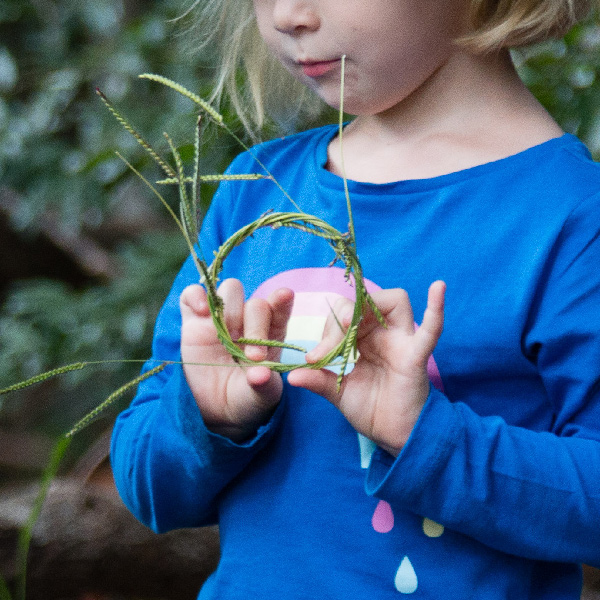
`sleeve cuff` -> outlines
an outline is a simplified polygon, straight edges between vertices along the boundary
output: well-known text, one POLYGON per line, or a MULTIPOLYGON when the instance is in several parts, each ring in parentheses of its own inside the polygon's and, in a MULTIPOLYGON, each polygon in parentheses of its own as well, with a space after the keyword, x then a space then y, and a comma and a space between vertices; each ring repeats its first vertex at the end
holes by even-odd
POLYGON ((168 394, 174 394, 177 399, 177 425, 196 450, 202 460, 212 464, 216 462, 223 463, 236 462, 241 458, 257 452, 266 445, 282 418, 284 410, 284 401, 283 397, 269 421, 260 427, 252 438, 239 444, 228 438, 212 432, 207 428, 185 377, 181 365, 175 365, 175 371, 163 393, 168 394))
POLYGON ((430 393, 419 418, 407 442, 400 453, 396 458, 379 448, 374 453, 366 477, 365 488, 368 495, 376 496, 391 503, 399 504, 411 507, 418 498, 420 493, 425 487, 434 483, 438 471, 454 448, 454 441, 458 425, 458 416, 453 406, 444 394, 432 386, 430 393))

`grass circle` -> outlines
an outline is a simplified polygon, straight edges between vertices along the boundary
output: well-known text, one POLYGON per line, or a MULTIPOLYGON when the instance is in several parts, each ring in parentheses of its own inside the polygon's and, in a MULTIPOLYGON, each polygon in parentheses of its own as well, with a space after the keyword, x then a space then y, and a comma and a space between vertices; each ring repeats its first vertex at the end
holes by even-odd
POLYGON ((227 351, 239 365, 265 366, 274 371, 281 373, 287 372, 300 368, 320 369, 329 366, 341 366, 340 381, 351 355, 356 349, 356 340, 358 328, 362 318, 364 306, 367 302, 383 325, 383 319, 366 290, 363 279, 362 270, 351 236, 340 232, 320 218, 301 212, 271 212, 263 215, 255 221, 241 228, 228 239, 218 250, 212 263, 205 274, 203 282, 206 288, 211 315, 216 328, 219 339, 227 351), (225 323, 223 301, 217 293, 217 284, 225 260, 232 250, 254 234, 259 228, 270 227, 276 229, 280 227, 290 227, 322 238, 330 244, 337 258, 344 263, 347 280, 353 283, 355 290, 355 305, 351 322, 339 344, 318 362, 290 364, 273 361, 254 361, 247 358, 242 347, 246 344, 280 347, 288 347, 283 343, 271 340, 242 340, 233 340, 225 323))

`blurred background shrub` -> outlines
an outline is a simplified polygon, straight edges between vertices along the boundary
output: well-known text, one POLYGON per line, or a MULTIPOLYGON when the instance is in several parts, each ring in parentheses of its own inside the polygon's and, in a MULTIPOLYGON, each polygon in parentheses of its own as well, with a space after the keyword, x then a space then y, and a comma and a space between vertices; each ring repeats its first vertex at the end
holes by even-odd
MULTIPOLYGON (((185 22, 173 20, 184 12, 186 4, 175 0, 97 0, 88 3, 71 0, 1 0, 0 15, 0 387, 60 365, 94 359, 141 359, 148 356, 154 319, 187 248, 157 200, 114 154, 117 149, 152 179, 159 175, 135 141, 119 127, 96 97, 95 86, 100 87, 146 138, 167 155, 162 133, 167 130, 181 146, 190 143, 195 119, 191 104, 173 92, 136 78, 142 71, 162 74, 207 97, 211 87, 212 66, 190 51, 191 40, 185 35, 185 22)), ((525 82, 567 131, 581 136, 598 159, 600 155, 600 29, 594 18, 572 30, 566 39, 515 52, 515 59, 525 82)), ((71 374, 30 390, 0 398, 0 430, 34 430, 53 437, 69 429, 76 420, 139 370, 139 364, 116 363, 71 374)), ((202 169, 206 172, 221 172, 239 149, 231 141, 212 132, 204 154, 202 169)), ((203 189, 203 201, 208 205, 213 188, 203 189)))
MULTIPOLYGON (((117 149, 152 179, 160 174, 131 136, 124 132, 95 95, 99 87, 151 143, 168 155, 162 131, 168 131, 180 147, 191 142, 196 119, 191 102, 158 85, 136 79, 143 72, 162 73, 205 95, 210 91, 211 66, 191 55, 182 22, 172 22, 186 7, 176 0, 97 0, 93 2, 4 0, 0 4, 0 352, 0 387, 57 366, 88 359, 141 359, 147 357, 155 315, 186 252, 184 242, 159 202, 114 154, 117 149)), ((116 363, 81 372, 0 400, 0 428, 35 428, 53 437, 139 371, 140 365, 116 363)), ((231 141, 213 134, 201 168, 206 172, 221 172, 237 150, 231 141)), ((213 191, 208 185, 202 192, 206 206, 213 191)))

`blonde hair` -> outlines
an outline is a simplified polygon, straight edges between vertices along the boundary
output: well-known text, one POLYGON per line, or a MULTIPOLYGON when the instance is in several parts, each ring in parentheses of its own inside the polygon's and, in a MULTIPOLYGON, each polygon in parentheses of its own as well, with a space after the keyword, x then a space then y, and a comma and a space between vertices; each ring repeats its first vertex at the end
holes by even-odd
POLYGON ((563 37, 575 24, 584 18, 591 12, 593 5, 597 4, 597 0, 471 0, 469 12, 471 32, 458 41, 472 50, 478 52, 489 52, 503 48, 524 46, 543 41, 547 39, 563 37))
POLYGON ((211 51, 216 65, 216 82, 210 101, 219 105, 226 95, 233 109, 248 132, 252 135, 264 126, 266 114, 282 129, 292 129, 295 121, 301 117, 316 117, 323 109, 324 103, 305 86, 292 77, 269 52, 260 35, 255 20, 252 0, 195 0, 183 16, 192 16, 191 32, 195 51, 211 51), (243 75, 240 82, 240 69, 243 75))
MULTIPOLYGON (((193 16, 192 29, 197 49, 213 48, 216 53, 217 75, 212 101, 220 103, 225 94, 230 100, 232 107, 245 127, 251 134, 264 126, 266 114, 285 128, 293 125, 294 120, 300 117, 314 117, 325 107, 323 102, 288 73, 270 53, 261 38, 255 20, 252 0, 195 0, 184 16, 193 16), (240 69, 243 75, 240 86, 240 69)), ((468 0, 470 4, 468 14, 470 29, 468 34, 458 39, 457 43, 477 53, 493 52, 504 48, 524 46, 551 38, 561 37, 574 25, 600 4, 600 0, 468 0)))

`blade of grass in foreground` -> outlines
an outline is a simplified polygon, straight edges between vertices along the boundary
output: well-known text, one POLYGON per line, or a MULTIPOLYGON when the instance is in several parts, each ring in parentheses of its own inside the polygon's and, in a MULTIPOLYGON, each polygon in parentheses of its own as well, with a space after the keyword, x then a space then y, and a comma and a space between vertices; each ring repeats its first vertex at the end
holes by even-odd
POLYGON ((13 600, 6 582, 2 576, 0 574, 0 600, 13 600))
MULTIPOLYGON (((19 536, 16 557, 16 563, 18 571, 15 600, 26 600, 27 559, 32 537, 34 527, 38 519, 51 484, 57 472, 62 459, 70 444, 71 438, 63 437, 56 443, 52 452, 51 459, 42 476, 40 489, 36 498, 31 512, 24 526, 21 530, 19 536)), ((6 597, 10 598, 10 594, 6 597)))

